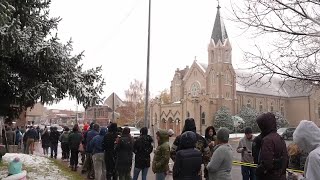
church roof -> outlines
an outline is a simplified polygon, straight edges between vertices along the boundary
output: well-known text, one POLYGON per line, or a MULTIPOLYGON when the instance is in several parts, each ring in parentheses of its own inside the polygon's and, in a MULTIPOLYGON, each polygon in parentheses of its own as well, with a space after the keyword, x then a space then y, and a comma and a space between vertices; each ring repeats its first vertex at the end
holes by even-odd
POLYGON ((225 43, 224 42, 228 37, 227 32, 225 26, 223 22, 223 20, 220 14, 220 8, 219 4, 217 8, 217 12, 216 16, 212 33, 211 38, 211 39, 215 40, 214 41, 216 45, 220 39, 221 43, 225 43))

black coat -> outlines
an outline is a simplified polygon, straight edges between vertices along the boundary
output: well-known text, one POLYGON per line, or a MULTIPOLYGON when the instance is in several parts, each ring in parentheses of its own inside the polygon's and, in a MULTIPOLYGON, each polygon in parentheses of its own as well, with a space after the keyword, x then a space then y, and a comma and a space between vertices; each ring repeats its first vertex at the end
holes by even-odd
POLYGON ((50 137, 49 137, 51 145, 52 144, 58 144, 59 139, 60 135, 59 132, 54 130, 55 131, 51 131, 50 133, 50 137))
POLYGON ((153 141, 152 137, 148 135, 143 135, 137 139, 134 144, 134 150, 133 150, 135 154, 135 167, 140 169, 144 169, 145 168, 150 167, 150 154, 152 153, 153 149, 152 143, 153 141))
POLYGON ((174 164, 173 171, 173 179, 176 180, 200 180, 201 178, 199 174, 201 169, 202 159, 202 154, 200 151, 193 148, 188 148, 190 149, 184 149, 177 152, 176 156, 176 160, 174 164))
POLYGON ((48 131, 44 132, 41 136, 41 138, 42 148, 46 148, 50 147, 50 141, 49 136, 50 136, 48 131))
POLYGON ((115 168, 115 161, 116 155, 114 147, 115 145, 115 141, 117 137, 118 134, 114 132, 108 132, 104 137, 102 146, 105 151, 105 160, 107 172, 108 171, 112 172, 115 168))
POLYGON ((119 173, 126 172, 130 171, 132 166, 133 150, 133 139, 130 135, 122 135, 118 141, 118 142, 115 147, 116 153, 116 169, 119 173))

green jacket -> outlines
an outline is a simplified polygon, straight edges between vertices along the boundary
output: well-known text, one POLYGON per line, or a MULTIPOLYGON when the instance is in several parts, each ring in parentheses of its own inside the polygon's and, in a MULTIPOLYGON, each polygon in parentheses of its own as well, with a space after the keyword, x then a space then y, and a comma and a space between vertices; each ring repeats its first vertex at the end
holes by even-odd
POLYGON ((79 146, 82 140, 82 135, 81 133, 77 131, 74 131, 70 133, 68 139, 69 146, 71 150, 78 150, 79 148, 79 146))
POLYGON ((169 170, 169 166, 170 152, 169 137, 168 132, 164 130, 161 130, 157 132, 157 135, 160 137, 160 141, 157 143, 159 144, 156 150, 155 149, 154 157, 152 165, 152 169, 154 173, 160 173, 165 172, 169 170))

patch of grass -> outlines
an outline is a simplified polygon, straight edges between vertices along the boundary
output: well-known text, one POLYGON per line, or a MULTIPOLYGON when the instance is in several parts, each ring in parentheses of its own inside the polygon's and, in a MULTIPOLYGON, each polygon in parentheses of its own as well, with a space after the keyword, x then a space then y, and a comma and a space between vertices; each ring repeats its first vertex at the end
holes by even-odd
POLYGON ((70 177, 70 180, 84 180, 87 178, 85 178, 78 173, 78 172, 73 171, 72 172, 68 166, 59 160, 54 160, 56 159, 52 160, 53 164, 54 164, 59 167, 59 168, 65 176, 70 177))

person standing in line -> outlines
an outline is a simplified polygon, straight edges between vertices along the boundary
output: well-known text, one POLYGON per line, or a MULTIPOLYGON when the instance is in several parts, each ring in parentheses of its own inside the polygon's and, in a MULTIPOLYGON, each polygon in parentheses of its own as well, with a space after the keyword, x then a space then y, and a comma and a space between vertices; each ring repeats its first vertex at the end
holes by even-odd
POLYGON ((228 143, 229 139, 229 130, 223 127, 218 130, 217 135, 216 145, 214 149, 215 149, 212 156, 210 161, 206 167, 208 171, 209 176, 209 180, 231 180, 231 173, 233 157, 232 152, 232 148, 230 144, 228 143))
POLYGON ((275 115, 269 112, 268 113, 264 113, 259 116, 256 121, 261 131, 262 138, 262 142, 261 149, 259 155, 258 165, 256 169, 256 175, 259 180, 286 180, 286 169, 288 165, 288 155, 285 141, 283 139, 277 132, 277 127, 275 115))
MULTIPOLYGON (((205 140, 206 140, 208 145, 210 149, 210 157, 212 156, 215 144, 216 138, 216 132, 214 127, 212 126, 210 126, 206 128, 205 133, 205 140)), ((208 174, 208 172, 205 166, 204 168, 204 177, 205 179, 209 179, 208 174)))
POLYGON ((94 124, 93 123, 92 128, 87 134, 86 139, 86 161, 88 161, 84 164, 87 164, 87 170, 86 168, 88 175, 87 173, 87 178, 90 179, 94 179, 94 170, 92 156, 93 149, 90 147, 90 143, 95 136, 99 135, 99 131, 100 127, 98 124, 94 124))
POLYGON ((71 133, 69 134, 68 141, 69 146, 71 153, 70 162, 70 166, 72 171, 77 171, 78 161, 79 148, 81 141, 82 143, 82 138, 83 138, 81 133, 79 132, 79 128, 78 124, 75 124, 73 128, 71 133))
POLYGON ((173 179, 176 180, 200 180, 201 178, 200 174, 202 161, 202 156, 201 152, 196 149, 195 148, 195 144, 197 140, 196 135, 194 132, 190 131, 185 131, 181 136, 181 150, 177 152, 176 156, 176 160, 174 164, 173 171, 173 179))
POLYGON ((47 156, 49 155, 48 152, 48 150, 50 146, 50 136, 47 128, 46 127, 42 133, 41 138, 41 142, 43 150, 43 154, 47 156))
POLYGON ((50 141, 50 147, 51 153, 50 157, 53 158, 57 159, 58 147, 59 136, 60 137, 58 130, 57 132, 57 127, 50 127, 50 133, 49 137, 50 141))
POLYGON ((27 130, 25 134, 26 144, 26 154, 30 154, 29 153, 33 154, 34 148, 34 143, 37 135, 36 131, 32 125, 29 129, 30 130, 27 130))
POLYGON ((140 129, 140 137, 134 142, 134 146, 133 151, 135 154, 135 166, 134 171, 133 180, 138 180, 138 178, 141 170, 142 172, 142 180, 146 180, 147 175, 149 167, 150 167, 150 154, 151 154, 153 150, 153 145, 152 147, 153 140, 151 136, 149 134, 148 136, 148 131, 147 127, 144 127, 140 129))
POLYGON ((18 147, 18 149, 21 149, 21 147, 22 133, 19 131, 21 130, 17 127, 15 134, 16 133, 15 145, 19 146, 18 147))
POLYGON ((95 178, 97 180, 105 180, 106 178, 106 171, 104 155, 104 150, 102 145, 103 139, 108 130, 107 129, 107 128, 102 127, 100 130, 99 135, 95 136, 91 141, 89 146, 93 151, 93 156, 92 156, 94 168, 95 178))
POLYGON ((86 122, 84 125, 81 133, 83 138, 81 139, 83 139, 81 143, 83 148, 82 148, 80 152, 81 154, 81 163, 78 164, 83 165, 84 165, 85 161, 85 138, 84 138, 89 129, 89 126, 86 122))
MULTIPOLYGON (((250 127, 246 127, 244 131, 245 135, 245 137, 241 138, 239 142, 238 146, 236 150, 239 153, 241 153, 241 161, 247 163, 254 163, 253 157, 252 154, 252 145, 254 137, 252 134, 252 130, 250 127)), ((241 166, 241 171, 243 179, 244 180, 255 180, 255 168, 253 167, 241 166)))
POLYGON ((118 135, 117 130, 117 124, 115 123, 111 123, 108 128, 108 133, 104 136, 103 143, 103 148, 105 152, 105 159, 107 176, 107 180, 118 180, 117 171, 116 173, 115 166, 116 152, 114 146, 115 148, 115 142, 117 138, 118 135))
POLYGON ((160 130, 156 133, 157 143, 158 141, 158 146, 154 154, 154 156, 152 164, 152 169, 153 171, 156 175, 156 180, 165 180, 166 174, 166 173, 169 169, 170 150, 169 139, 168 131, 164 130, 160 130))
POLYGON ((15 145, 16 135, 15 131, 14 130, 13 132, 11 127, 7 127, 6 130, 7 144, 10 145, 15 145))
MULTIPOLYGON (((92 131, 93 130, 93 126, 94 124, 95 123, 91 122, 88 130, 83 133, 83 146, 85 154, 85 157, 81 172, 82 173, 84 174, 85 173, 90 170, 91 166, 92 157, 88 155, 90 155, 90 154, 87 149, 88 145, 88 141, 87 143, 88 137, 88 133, 92 131)), ((91 136, 90 139, 92 138, 91 136)), ((92 171, 91 174, 92 176, 92 171)))
POLYGON ((130 134, 130 130, 128 127, 124 127, 126 128, 123 128, 122 134, 116 141, 115 150, 117 154, 116 155, 116 169, 118 173, 119 179, 120 180, 132 180, 130 173, 131 172, 133 155, 133 139, 130 134))
POLYGON ((69 160, 70 152, 68 141, 69 137, 69 128, 67 127, 65 127, 63 133, 60 135, 59 140, 61 142, 62 158, 63 161, 67 161, 69 160))

